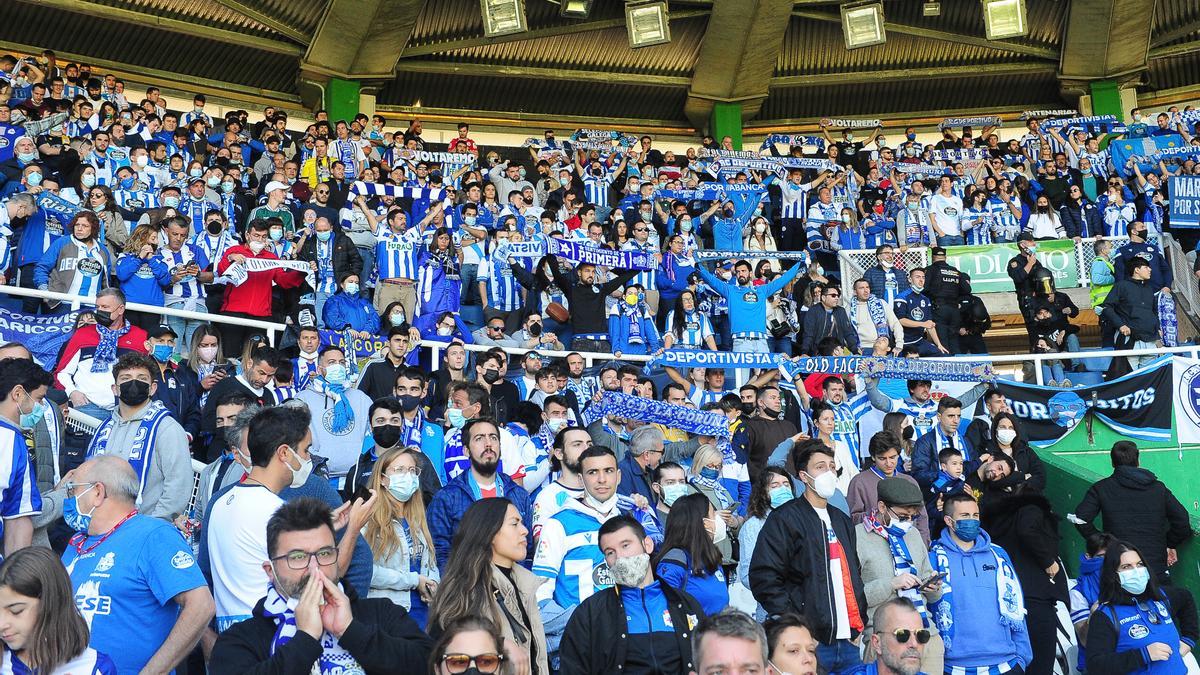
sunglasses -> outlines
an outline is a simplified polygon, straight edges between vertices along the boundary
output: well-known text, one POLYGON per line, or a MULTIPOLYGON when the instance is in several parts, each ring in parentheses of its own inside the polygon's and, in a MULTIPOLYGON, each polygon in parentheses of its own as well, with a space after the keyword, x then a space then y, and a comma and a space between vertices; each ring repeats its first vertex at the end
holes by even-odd
POLYGON ((490 330, 494 330, 498 331, 503 330, 504 326, 502 325, 489 325, 488 328, 490 330))
POLYGON ((465 654, 445 654, 441 660, 446 666, 450 673, 463 673, 473 664, 481 673, 496 673, 500 664, 504 660, 504 656, 496 653, 486 653, 473 656, 465 654))
POLYGON ((915 635, 917 642, 923 645, 928 643, 931 638, 931 634, 929 630, 925 629, 920 629, 916 631, 912 631, 908 629, 896 629, 892 633, 898 643, 904 644, 908 643, 911 636, 915 635))
POLYGON ((634 233, 641 232, 648 232, 647 228, 634 228, 634 233))

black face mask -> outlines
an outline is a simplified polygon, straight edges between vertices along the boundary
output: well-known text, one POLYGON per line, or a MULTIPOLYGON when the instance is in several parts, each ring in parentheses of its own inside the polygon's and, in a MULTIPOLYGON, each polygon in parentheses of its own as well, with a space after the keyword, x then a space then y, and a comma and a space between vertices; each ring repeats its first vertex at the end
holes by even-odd
POLYGON ((484 381, 489 384, 494 384, 500 380, 501 376, 498 370, 494 369, 488 369, 484 371, 483 377, 484 381))
POLYGON ((747 403, 743 402, 740 407, 742 414, 748 416, 752 415, 755 411, 755 404, 751 403, 747 403))
POLYGON ((97 324, 103 327, 107 328, 112 325, 114 320, 110 312, 103 310, 95 310, 94 315, 97 324))
POLYGON ((122 403, 131 406, 138 406, 145 402, 150 396, 150 384, 140 380, 129 380, 119 385, 119 398, 122 403))
POLYGON ((540 321, 536 322, 532 322, 529 326, 527 330, 530 336, 534 337, 538 337, 542 334, 542 329, 541 322, 540 321))
POLYGON ((914 427, 904 427, 902 432, 902 436, 904 440, 911 440, 914 434, 914 427))
POLYGON ((207 230, 211 235, 217 235, 221 233, 221 223, 213 221, 207 224, 207 230))
POLYGON ((411 395, 400 395, 398 398, 403 410, 406 412, 411 412, 415 410, 420 406, 421 400, 419 397, 411 395))
POLYGON ((402 431, 400 426, 392 424, 386 424, 373 427, 372 434, 377 446, 381 448, 391 448, 396 446, 400 439, 402 431))

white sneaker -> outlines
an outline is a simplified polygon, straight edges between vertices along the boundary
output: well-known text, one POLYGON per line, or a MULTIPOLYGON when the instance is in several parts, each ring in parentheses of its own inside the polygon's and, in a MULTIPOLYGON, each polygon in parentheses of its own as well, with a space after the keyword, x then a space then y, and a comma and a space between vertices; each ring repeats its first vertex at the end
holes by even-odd
POLYGON ((1056 380, 1052 379, 1051 379, 1047 382, 1047 386, 1052 387, 1057 387, 1058 385, 1056 380))
POLYGON ((1061 384, 1062 387, 1067 388, 1071 388, 1074 386, 1069 378, 1064 378, 1064 379, 1061 384))

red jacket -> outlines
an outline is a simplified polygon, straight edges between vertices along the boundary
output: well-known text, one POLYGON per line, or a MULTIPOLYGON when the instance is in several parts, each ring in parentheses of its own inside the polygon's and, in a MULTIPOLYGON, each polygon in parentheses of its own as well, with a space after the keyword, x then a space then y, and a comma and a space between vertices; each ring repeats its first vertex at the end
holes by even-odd
MULTIPOLYGON (((304 282, 306 275, 297 271, 279 268, 273 270, 258 272, 250 272, 246 281, 239 286, 227 285, 221 312, 235 312, 257 317, 269 317, 272 312, 272 289, 274 284, 282 288, 296 288, 304 282)), ((246 245, 238 245, 229 248, 219 263, 217 269, 218 276, 224 273, 231 263, 229 256, 233 254, 240 254, 248 258, 279 260, 278 256, 266 249, 256 256, 246 245)))
MULTIPOLYGON (((90 359, 100 341, 97 326, 88 324, 78 328, 71 336, 63 351, 62 355, 55 368, 54 372, 56 376, 72 359, 77 352, 83 351, 81 358, 90 359)), ((147 333, 140 327, 131 325, 129 331, 118 339, 116 355, 120 356, 131 351, 146 354, 145 343, 148 339, 147 333)), ((55 386, 61 389, 63 385, 55 378, 55 386)))

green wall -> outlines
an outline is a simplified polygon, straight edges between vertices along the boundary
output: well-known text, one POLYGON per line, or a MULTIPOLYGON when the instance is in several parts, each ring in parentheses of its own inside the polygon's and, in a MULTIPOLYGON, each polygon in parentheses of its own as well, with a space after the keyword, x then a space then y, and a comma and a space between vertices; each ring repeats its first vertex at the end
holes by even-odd
POLYGON ((348 122, 360 111, 360 90, 358 82, 334 77, 330 79, 325 89, 325 96, 324 105, 329 117, 331 124, 339 120, 344 120, 348 122))
POLYGON ((715 102, 711 116, 711 134, 719 145, 724 136, 731 136, 734 150, 742 150, 742 105, 738 103, 715 102))
POLYGON ((1090 88, 1092 99, 1092 115, 1114 115, 1120 120, 1124 120, 1127 112, 1122 109, 1118 84, 1112 80, 1092 81, 1090 88))
MULTIPOLYGON (((1047 467, 1047 496, 1061 520, 1059 526, 1063 559, 1072 574, 1077 573, 1079 556, 1084 552, 1084 543, 1076 528, 1066 521, 1066 515, 1073 512, 1093 483, 1111 474, 1112 470, 1108 452, 1114 442, 1124 439, 1097 421, 1094 428, 1094 443, 1089 444, 1085 427, 1081 424, 1051 449, 1040 451, 1039 456, 1047 467)), ((1139 442, 1141 466, 1153 472, 1173 493, 1189 512, 1193 531, 1200 531, 1200 488, 1192 477, 1200 474, 1200 448, 1154 447, 1149 443, 1139 442)), ((1195 593, 1200 593, 1200 545, 1193 539, 1178 549, 1179 562, 1171 568, 1174 583, 1188 588, 1195 593)))

